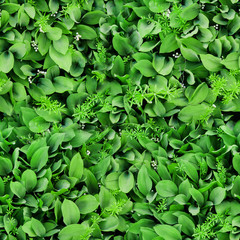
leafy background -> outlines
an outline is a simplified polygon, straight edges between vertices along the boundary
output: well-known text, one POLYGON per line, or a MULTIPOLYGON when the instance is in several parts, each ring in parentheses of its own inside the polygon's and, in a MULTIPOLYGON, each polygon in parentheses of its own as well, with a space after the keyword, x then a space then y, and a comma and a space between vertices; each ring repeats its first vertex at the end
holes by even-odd
POLYGON ((240 123, 237 116, 240 109, 239 31, 240 27, 239 4, 237 0, 188 0, 184 1, 174 0, 73 0, 38 0, 34 1, 0 0, 0 209, 0 239, 6 240, 49 239, 69 240, 92 239, 136 240, 225 239, 235 240, 240 238, 240 157, 239 153, 240 123))

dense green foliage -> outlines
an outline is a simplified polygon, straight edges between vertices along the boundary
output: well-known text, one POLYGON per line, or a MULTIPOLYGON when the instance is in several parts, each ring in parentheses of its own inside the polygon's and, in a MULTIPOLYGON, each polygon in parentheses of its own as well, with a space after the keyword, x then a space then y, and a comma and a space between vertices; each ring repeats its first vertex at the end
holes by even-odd
POLYGON ((159 240, 204 239, 235 240, 240 239, 240 121, 238 117, 240 110, 240 23, 239 4, 237 0, 72 0, 0 0, 0 204, 0 240, 29 240, 33 239, 64 240, 110 239, 115 240, 159 240))

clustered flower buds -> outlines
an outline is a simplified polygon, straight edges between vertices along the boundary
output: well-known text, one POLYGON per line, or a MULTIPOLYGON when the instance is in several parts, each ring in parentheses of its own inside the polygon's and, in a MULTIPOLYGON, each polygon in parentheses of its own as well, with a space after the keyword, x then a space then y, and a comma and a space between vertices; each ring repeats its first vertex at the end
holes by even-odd
POLYGON ((75 41, 79 41, 82 36, 77 32, 76 31, 76 36, 74 38, 77 40, 75 41))
POLYGON ((83 123, 82 122, 81 127, 82 130, 85 129, 85 124, 83 123))
POLYGON ((176 58, 180 57, 182 55, 177 52, 174 54, 174 52, 172 56, 176 58))
POLYGON ((160 143, 160 139, 158 138, 153 137, 153 138, 150 139, 153 140, 153 141, 158 143, 159 141, 160 143))
POLYGON ((185 83, 181 83, 182 88, 186 88, 187 87, 183 84, 185 83))
POLYGON ((36 53, 38 51, 38 47, 36 42, 35 41, 31 41, 31 45, 34 49, 36 53))
POLYGON ((37 70, 37 74, 41 74, 45 76, 47 73, 48 72, 37 70))
POLYGON ((56 12, 51 14, 52 17, 56 17, 58 13, 59 12, 56 12))
POLYGON ((41 33, 45 33, 44 32, 41 26, 39 29, 39 30, 41 33))
POLYGON ((32 81, 32 76, 29 76, 28 79, 28 80, 31 85, 32 81))
POLYGON ((206 4, 202 3, 201 8, 203 11, 205 9, 205 5, 206 4))
POLYGON ((165 16, 170 17, 171 12, 169 8, 167 11, 162 14, 165 16))
POLYGON ((154 160, 152 162, 151 160, 151 165, 156 171, 157 167, 157 164, 154 160))
POLYGON ((217 31, 219 27, 218 28, 219 25, 217 24, 213 26, 217 31))

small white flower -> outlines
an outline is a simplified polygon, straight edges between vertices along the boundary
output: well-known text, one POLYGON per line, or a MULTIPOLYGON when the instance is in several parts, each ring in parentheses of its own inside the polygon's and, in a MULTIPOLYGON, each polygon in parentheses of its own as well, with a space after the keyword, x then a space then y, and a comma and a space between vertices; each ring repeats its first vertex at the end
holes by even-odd
POLYGON ((182 88, 183 88, 187 87, 183 84, 185 83, 181 83, 182 88))
POLYGON ((88 149, 86 153, 87 155, 91 155, 89 154, 91 153, 88 149))
POLYGON ((76 36, 73 38, 76 39, 78 42, 82 36, 77 32, 76 31, 76 36))
POLYGON ((28 80, 31 85, 32 81, 32 76, 29 76, 28 79, 28 80))

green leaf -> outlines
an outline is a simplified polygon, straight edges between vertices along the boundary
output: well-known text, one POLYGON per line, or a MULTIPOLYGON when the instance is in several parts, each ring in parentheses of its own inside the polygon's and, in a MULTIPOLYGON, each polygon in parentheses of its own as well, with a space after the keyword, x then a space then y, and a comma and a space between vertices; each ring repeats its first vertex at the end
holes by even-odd
POLYGON ((208 95, 209 91, 209 89, 206 83, 203 83, 199 85, 198 86, 194 92, 193 93, 190 99, 189 98, 189 103, 195 105, 193 104, 198 104, 205 100, 208 95))
POLYGON ((80 180, 83 174, 83 161, 80 154, 78 153, 76 154, 75 154, 73 158, 71 160, 69 168, 69 175, 70 177, 74 177, 78 179, 79 180, 80 180))
POLYGON ((102 185, 99 193, 99 199, 100 205, 102 208, 106 208, 110 206, 117 201, 115 199, 114 197, 110 191, 103 186, 102 185))
POLYGON ((42 117, 39 116, 34 118, 29 122, 29 128, 32 132, 37 133, 41 133, 48 129, 50 127, 50 123, 46 122, 42 117))
POLYGON ((239 31, 240 27, 240 18, 237 13, 236 15, 235 13, 235 16, 233 20, 231 21, 230 22, 228 26, 229 34, 229 35, 233 35, 234 34, 238 31, 239 31))
POLYGON ((212 72, 217 72, 221 70, 222 68, 221 59, 210 54, 200 54, 200 57, 203 64, 206 69, 212 72))
POLYGON ((81 10, 78 6, 74 6, 74 5, 70 8, 68 8, 67 12, 72 20, 77 23, 79 23, 79 21, 81 17, 81 10))
POLYGON ((151 62, 147 60, 141 60, 137 62, 134 66, 136 69, 140 71, 142 75, 148 77, 152 77, 156 75, 156 71, 155 71, 151 62))
POLYGON ((49 144, 50 149, 49 149, 51 153, 56 152, 54 151, 58 151, 57 150, 63 141, 64 139, 65 133, 54 133, 50 138, 48 141, 48 146, 49 144))
POLYGON ((191 49, 187 48, 182 45, 180 47, 181 53, 186 60, 193 62, 199 62, 199 58, 195 51, 194 51, 191 49))
POLYGON ((56 0, 50 0, 49 3, 49 7, 52 13, 53 12, 54 13, 58 11, 59 7, 59 2, 56 0))
POLYGON ((85 234, 87 227, 86 225, 80 224, 72 224, 65 227, 60 231, 58 236, 59 240, 76 240, 80 238, 81 236, 85 234))
POLYGON ((176 40, 176 35, 173 33, 169 33, 162 41, 162 43, 160 47, 160 53, 169 53, 174 51, 179 48, 176 40))
POLYGON ((69 78, 62 76, 57 76, 59 77, 55 77, 53 81, 53 85, 55 89, 56 92, 59 93, 63 93, 67 91, 72 91, 73 89, 73 80, 70 78, 69 78))
POLYGON ((4 227, 7 233, 10 235, 10 234, 14 228, 17 228, 15 227, 19 224, 18 223, 17 221, 14 217, 5 215, 3 218, 4 227))
POLYGON ((37 39, 38 41, 38 49, 40 53, 42 56, 46 54, 49 50, 49 48, 51 44, 51 40, 48 39, 46 35, 47 34, 41 33, 40 33, 37 39))
POLYGON ((48 39, 55 41, 59 40, 61 38, 62 34, 62 30, 60 28, 56 27, 51 27, 49 26, 46 31, 46 36, 47 34, 48 39))
POLYGON ((127 193, 131 191, 131 190, 134 186, 135 182, 133 174, 129 171, 126 171, 122 173, 119 177, 119 187, 122 192, 127 193))
POLYGON ((23 231, 28 234, 29 237, 36 237, 37 236, 32 227, 32 223, 33 222, 29 221, 25 223, 24 224, 22 227, 23 231))
POLYGON ((65 55, 64 55, 56 51, 54 47, 50 46, 49 51, 49 55, 50 57, 59 67, 60 68, 68 72, 69 72, 72 64, 72 56, 69 50, 65 55))
POLYGON ((66 35, 62 35, 62 37, 60 39, 53 41, 53 46, 55 50, 64 55, 67 53, 69 46, 69 41, 67 36, 66 35))
POLYGON ((80 24, 78 25, 77 26, 77 31, 79 35, 81 35, 80 39, 81 37, 81 39, 92 40, 98 37, 97 36, 97 35, 94 29, 86 25, 82 25, 80 24))
POLYGON ((156 41, 147 41, 145 42, 140 46, 139 51, 142 52, 148 52, 154 49, 160 42, 156 41))
POLYGON ((140 169, 138 173, 137 180, 138 188, 142 194, 146 195, 145 196, 151 191, 152 187, 152 181, 149 176, 147 169, 144 164, 140 169))
POLYGON ((149 9, 153 12, 155 13, 159 13, 164 11, 169 8, 170 4, 170 3, 164 0, 150 0, 148 4, 149 9))
POLYGON ((190 188, 189 191, 189 192, 194 200, 196 201, 199 206, 202 206, 204 203, 204 198, 201 192, 194 188, 190 188))
POLYGON ((234 197, 239 196, 240 196, 240 176, 237 176, 234 181, 233 184, 233 188, 232 186, 231 192, 234 197))
POLYGON ((29 160, 38 149, 42 147, 46 147, 46 138, 39 138, 36 140, 31 142, 31 144, 27 150, 27 159, 29 160))
POLYGON ((117 228, 119 224, 119 221, 117 217, 115 216, 111 216, 104 218, 99 224, 99 225, 102 231, 109 232, 115 231, 117 228))
POLYGON ((95 25, 99 24, 100 17, 101 18, 106 16, 106 15, 103 11, 97 10, 89 12, 87 12, 82 18, 82 22, 86 23, 88 25, 95 25))
POLYGON ((239 53, 235 52, 231 52, 233 53, 228 54, 226 58, 221 61, 221 65, 222 64, 228 69, 236 70, 239 69, 239 55, 240 57, 239 53))
POLYGON ((193 181, 197 183, 198 181, 198 173, 195 166, 191 163, 187 161, 182 161, 181 164, 183 168, 183 169, 186 173, 193 181))
POLYGON ((31 219, 31 224, 32 228, 36 235, 40 237, 44 237, 46 233, 46 230, 42 223, 38 220, 34 218, 31 219))
POLYGON ((166 58, 166 57, 155 54, 153 60, 153 66, 156 71, 161 75, 165 75, 163 76, 170 74, 174 66, 174 62, 172 58, 170 57, 166 58))
POLYGON ((22 101, 26 99, 27 98, 27 94, 24 86, 23 85, 23 84, 16 82, 13 84, 12 93, 13 91, 13 96, 16 101, 22 101))
POLYGON ((12 14, 18 11, 20 7, 20 5, 15 3, 3 3, 1 7, 1 9, 7 10, 6 11, 10 14, 12 14))
POLYGON ((217 187, 215 188, 211 191, 209 199, 213 202, 214 205, 218 205, 221 204, 224 199, 225 199, 226 195, 226 190, 224 188, 220 187, 217 187))
POLYGON ((179 41, 187 47, 187 48, 192 50, 198 54, 204 54, 206 53, 206 49, 204 48, 202 43, 198 40, 194 38, 190 37, 188 38, 184 38, 179 41))
POLYGON ((149 34, 151 33, 155 26, 155 24, 154 23, 150 23, 150 24, 146 21, 148 20, 142 19, 141 18, 138 22, 137 28, 141 38, 143 38, 149 34))
POLYGON ((6 99, 4 99, 1 95, 0 97, 0 112, 4 113, 10 116, 12 114, 13 108, 10 102, 6 99))
POLYGON ((0 56, 0 71, 5 72, 3 73, 7 73, 10 72, 14 65, 14 58, 13 54, 9 51, 4 51, 0 56))
POLYGON ((5 192, 5 184, 2 178, 0 176, 0 196, 3 196, 5 192))
POLYGON ((121 36, 119 34, 115 34, 112 41, 113 47, 118 53, 119 55, 124 56, 125 56, 132 52, 132 47, 130 45, 129 39, 121 36))
POLYGON ((22 183, 18 182, 11 182, 10 184, 10 188, 12 192, 13 193, 19 198, 23 198, 25 196, 26 192, 26 190, 22 183))
POLYGON ((30 18, 34 19, 35 15, 36 12, 34 7, 29 3, 25 3, 24 5, 24 9, 29 16, 30 18))
POLYGON ((114 59, 113 66, 111 72, 111 73, 114 77, 116 75, 123 76, 125 71, 125 66, 123 61, 121 57, 122 56, 118 56, 114 59))
POLYGON ((0 156, 0 176, 5 176, 7 175, 12 171, 13 165, 10 159, 0 156))
POLYGON ((142 237, 143 240, 154 239, 158 236, 157 235, 153 230, 153 229, 146 227, 141 227, 140 230, 142 237))
POLYGON ((190 122, 194 121, 201 120, 207 112, 208 108, 208 106, 204 104, 198 104, 200 105, 187 106, 185 107, 179 112, 178 117, 181 121, 186 122, 190 122))
POLYGON ((87 62, 85 58, 81 52, 77 51, 75 51, 72 56, 72 65, 70 69, 70 73, 73 77, 77 77, 81 75, 83 72, 86 62, 87 62))
POLYGON ((157 193, 162 197, 169 197, 176 196, 178 192, 178 188, 176 184, 172 181, 168 180, 163 180, 159 182, 158 182, 156 186, 157 193))
POLYGON ((76 204, 73 201, 66 199, 65 198, 61 206, 62 214, 63 218, 63 222, 67 225, 75 224, 79 222, 80 218, 80 213, 79 209, 76 204))
POLYGON ((20 68, 21 70, 25 76, 34 76, 34 74, 33 71, 34 73, 34 68, 33 68, 29 65, 24 65, 20 68))
POLYGON ((76 204, 77 205, 79 209, 81 214, 87 214, 93 212, 98 208, 99 204, 98 200, 93 196, 91 195, 84 195, 77 199, 76 204))
POLYGON ((188 21, 193 19, 197 17, 199 13, 200 9, 199 4, 195 3, 194 4, 190 4, 190 5, 184 8, 180 15, 181 18, 188 21))
POLYGON ((239 153, 236 153, 233 157, 233 167, 238 173, 239 175, 240 173, 240 157, 239 153))
POLYGON ((16 58, 20 59, 24 57, 27 51, 27 47, 26 44, 22 43, 16 43, 10 47, 9 50, 13 53, 16 58))
POLYGON ((0 25, 0 29, 2 29, 8 24, 9 18, 10 16, 8 12, 4 10, 2 10, 1 13, 0 25))
POLYGON ((70 142, 70 143, 72 146, 73 147, 79 147, 81 146, 88 141, 88 140, 92 135, 92 134, 86 131, 79 130, 79 132, 78 130, 75 134, 75 136, 70 142))
POLYGON ((30 169, 28 169, 24 171, 21 177, 21 181, 22 181, 25 187, 27 192, 30 192, 36 187, 37 183, 37 177, 34 171, 30 169))
POLYGON ((167 225, 163 224, 161 225, 157 225, 154 227, 153 228, 157 234, 165 240, 181 240, 182 238, 182 237, 180 233, 177 229, 172 226, 167 225))
POLYGON ((178 223, 182 225, 182 229, 181 227, 182 232, 186 234, 187 235, 192 237, 192 236, 194 233, 195 226, 193 221, 188 217, 184 215, 180 215, 178 219, 178 223))
POLYGON ((50 147, 42 147, 37 150, 36 151, 32 156, 30 162, 31 167, 32 169, 36 169, 38 171, 42 169, 46 164, 48 160, 48 148, 50 147))

